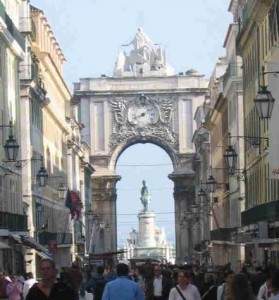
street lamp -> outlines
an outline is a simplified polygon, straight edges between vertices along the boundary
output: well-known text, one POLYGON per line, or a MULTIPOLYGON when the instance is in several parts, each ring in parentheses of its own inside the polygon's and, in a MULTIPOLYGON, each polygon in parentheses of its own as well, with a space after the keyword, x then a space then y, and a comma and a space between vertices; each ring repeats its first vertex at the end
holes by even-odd
POLYGON ((217 187, 218 187, 217 182, 213 176, 212 173, 212 166, 210 166, 210 174, 208 178, 206 184, 205 182, 207 190, 210 193, 214 193, 216 191, 217 187))
POLYGON ((1 128, 8 127, 10 128, 9 137, 6 141, 4 147, 6 158, 8 162, 15 161, 16 161, 18 155, 19 149, 19 145, 18 145, 16 140, 14 137, 13 133, 12 120, 11 122, 10 120, 9 125, 2 125, 0 126, 1 128))
POLYGON ((202 184, 201 182, 201 186, 199 191, 198 192, 198 196, 201 200, 202 199, 207 196, 207 194, 205 190, 203 189, 202 184))
POLYGON ((43 158, 41 158, 42 164, 40 170, 38 172, 36 178, 37 176, 37 183, 39 187, 45 187, 47 185, 48 179, 48 174, 46 168, 44 166, 43 162, 43 158))
POLYGON ((265 74, 279 74, 279 71, 270 72, 266 72, 264 67, 263 65, 261 74, 262 78, 262 81, 263 85, 261 85, 257 95, 254 101, 259 118, 263 119, 267 119, 271 118, 273 108, 275 100, 272 95, 270 91, 267 90, 267 85, 265 85, 265 74))
POLYGON ((229 132, 229 144, 227 149, 226 150, 224 155, 225 163, 229 171, 229 175, 234 174, 235 169, 237 161, 237 155, 236 151, 231 144, 231 136, 229 132))
POLYGON ((67 191, 64 183, 60 183, 58 189, 57 188, 58 194, 58 198, 61 199, 65 199, 66 195, 66 191, 67 191))

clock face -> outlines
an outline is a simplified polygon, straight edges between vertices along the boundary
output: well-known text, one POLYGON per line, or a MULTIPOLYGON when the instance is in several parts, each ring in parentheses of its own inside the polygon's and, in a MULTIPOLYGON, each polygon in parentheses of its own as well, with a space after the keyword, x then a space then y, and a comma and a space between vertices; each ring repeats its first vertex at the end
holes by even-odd
POLYGON ((134 105, 129 107, 128 112, 128 119, 131 124, 141 127, 145 126, 149 124, 155 124, 158 120, 159 116, 157 110, 155 106, 151 104, 147 104, 145 105, 134 105))

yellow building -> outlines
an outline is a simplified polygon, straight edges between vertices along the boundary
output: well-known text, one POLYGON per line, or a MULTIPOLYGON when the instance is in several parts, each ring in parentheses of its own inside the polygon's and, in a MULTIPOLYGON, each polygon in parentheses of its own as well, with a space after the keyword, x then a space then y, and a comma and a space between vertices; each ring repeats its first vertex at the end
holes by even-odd
MULTIPOLYGON (((263 84, 262 67, 265 67, 265 71, 269 71, 278 70, 278 59, 275 59, 278 54, 278 1, 266 0, 233 1, 238 10, 239 28, 239 32, 236 39, 237 53, 243 58, 243 86, 244 108, 244 136, 252 137, 253 143, 249 142, 245 143, 245 157, 247 181, 246 184, 246 195, 245 210, 242 214, 242 239, 246 244, 246 262, 253 264, 260 264, 278 261, 278 246, 276 239, 278 236, 278 224, 279 217, 278 212, 279 180, 271 172, 278 164, 278 157, 273 160, 272 166, 270 163, 271 154, 276 152, 276 156, 278 156, 278 133, 278 123, 276 120, 276 115, 272 117, 271 122, 267 119, 260 119, 257 113, 254 101, 258 92, 263 84)), ((275 88, 275 82, 270 73, 263 77, 268 85, 273 82, 273 88, 272 93, 278 95, 278 88, 275 88)))

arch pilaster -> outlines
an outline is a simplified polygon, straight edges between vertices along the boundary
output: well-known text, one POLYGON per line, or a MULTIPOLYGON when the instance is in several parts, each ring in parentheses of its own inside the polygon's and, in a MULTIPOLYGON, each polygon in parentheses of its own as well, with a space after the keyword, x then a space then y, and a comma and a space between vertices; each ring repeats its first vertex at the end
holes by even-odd
POLYGON ((95 248, 95 252, 109 252, 117 250, 117 226, 116 201, 117 197, 116 188, 116 184, 121 178, 121 176, 115 175, 101 175, 99 176, 93 176, 92 197, 92 205, 93 211, 98 217, 99 225, 100 227, 98 231, 99 237, 95 240, 99 242, 98 243, 95 248))
POLYGON ((182 229, 181 222, 182 218, 185 214, 186 211, 189 211, 190 207, 195 201, 195 177, 194 173, 173 173, 168 176, 174 183, 174 191, 173 195, 174 197, 175 219, 175 226, 176 248, 176 263, 182 263, 185 261, 185 257, 191 258, 193 249, 193 238, 190 224, 190 220, 187 220, 187 225, 182 229))

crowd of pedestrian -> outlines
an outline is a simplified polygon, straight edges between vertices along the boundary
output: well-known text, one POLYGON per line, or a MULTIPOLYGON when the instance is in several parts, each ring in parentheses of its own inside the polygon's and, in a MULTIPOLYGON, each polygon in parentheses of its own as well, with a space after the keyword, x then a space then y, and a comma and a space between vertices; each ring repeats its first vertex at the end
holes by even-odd
POLYGON ((110 266, 105 267, 99 266, 95 269, 84 270, 74 263, 68 268, 63 268, 58 272, 53 261, 49 259, 43 259, 39 262, 40 280, 36 280, 31 272, 24 275, 9 275, 0 269, 0 299, 11 300, 115 300, 238 300, 279 300, 279 269, 273 266, 263 268, 257 267, 253 273, 245 267, 236 272, 230 269, 230 265, 214 269, 200 268, 189 266, 175 266, 154 264, 147 262, 130 270, 127 264, 119 263, 116 267, 110 266))
POLYGON ((228 265, 214 269, 192 267, 188 265, 182 266, 156 265, 146 262, 145 264, 136 267, 129 271, 128 265, 122 264, 118 264, 115 271, 113 268, 106 269, 99 267, 97 273, 86 282, 84 281, 83 290, 98 292, 93 299, 100 300, 116 300, 120 299, 139 300, 223 300, 279 300, 279 270, 275 267, 271 266, 264 268, 259 267, 249 272, 245 266, 235 273, 228 265), (97 283, 99 279, 101 287, 98 290, 97 283))

